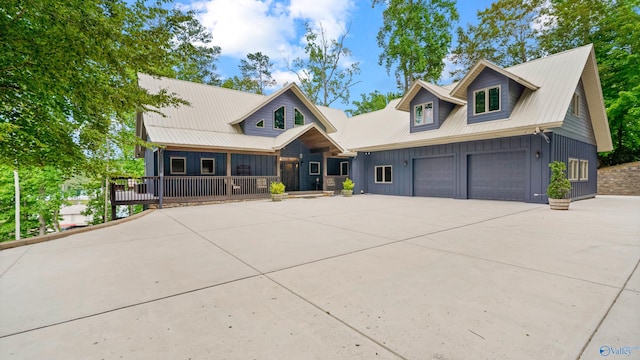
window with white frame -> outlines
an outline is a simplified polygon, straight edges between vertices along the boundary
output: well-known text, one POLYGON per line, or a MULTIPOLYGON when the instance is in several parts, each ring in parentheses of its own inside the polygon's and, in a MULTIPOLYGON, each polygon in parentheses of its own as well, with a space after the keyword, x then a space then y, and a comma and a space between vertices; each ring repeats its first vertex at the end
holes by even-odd
POLYGON ((348 171, 348 167, 349 163, 345 161, 346 162, 340 162, 340 175, 343 176, 347 176, 349 175, 348 171))
POLYGON ((491 112, 500 111, 501 108, 500 103, 500 86, 494 86, 474 91, 473 95, 474 101, 474 115, 477 115, 491 112))
POLYGON ((385 165, 381 166, 375 166, 375 183, 392 183, 392 166, 390 165, 385 165))
POLYGON ((173 174, 186 174, 186 158, 184 157, 170 157, 170 173, 173 174))
POLYGON ((313 162, 309 162, 309 175, 320 175, 320 162, 315 162, 311 161, 313 162))
POLYGON ((577 116, 577 118, 580 114, 580 95, 577 93, 575 93, 572 99, 571 107, 571 111, 572 115, 577 116))
POLYGON ((263 128, 265 127, 264 123, 265 123, 264 119, 259 120, 256 124, 256 127, 259 128, 263 128))
POLYGON ((201 174, 210 175, 215 174, 215 159, 213 158, 201 158, 200 161, 201 174))
POLYGON ((580 160, 579 180, 583 181, 587 181, 588 179, 588 160, 580 160))
POLYGON ((416 105, 414 111, 414 123, 416 126, 428 124, 432 124, 434 122, 433 109, 433 102, 429 102, 424 104, 416 105))
POLYGON ((294 108, 294 125, 297 126, 304 125, 305 123, 304 114, 297 109, 298 108, 294 108))
POLYGON ((579 160, 577 159, 569 158, 568 161, 568 179, 572 181, 575 181, 579 179, 579 160))
POLYGON ((281 107, 274 111, 274 129, 278 129, 283 130, 285 129, 285 108, 286 107, 282 106, 281 107))

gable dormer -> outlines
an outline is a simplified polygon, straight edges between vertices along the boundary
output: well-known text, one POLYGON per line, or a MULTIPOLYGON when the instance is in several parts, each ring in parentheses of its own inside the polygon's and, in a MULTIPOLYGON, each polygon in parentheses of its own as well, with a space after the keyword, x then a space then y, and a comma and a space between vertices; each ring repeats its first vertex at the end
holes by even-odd
POLYGON ((410 112, 410 133, 439 129, 456 105, 464 105, 465 101, 449 97, 448 92, 450 91, 441 87, 418 80, 413 85, 407 93, 397 105, 396 109, 410 112))
POLYGON ((230 125, 239 125, 245 135, 276 137, 288 130, 297 127, 313 123, 317 125, 321 130, 327 133, 336 132, 335 128, 318 108, 309 101, 299 88, 294 84, 285 87, 279 91, 265 98, 265 101, 241 118, 231 122, 230 125))
POLYGON ((451 93, 452 97, 467 100, 467 123, 471 124, 509 118, 513 109, 520 98, 525 88, 535 91, 540 87, 486 60, 480 60, 456 86, 451 93))

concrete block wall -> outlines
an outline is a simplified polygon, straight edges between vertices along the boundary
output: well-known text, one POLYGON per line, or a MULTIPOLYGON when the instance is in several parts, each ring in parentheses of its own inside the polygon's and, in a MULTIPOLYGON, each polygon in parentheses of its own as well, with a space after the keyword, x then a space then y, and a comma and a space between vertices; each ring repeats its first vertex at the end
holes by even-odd
POLYGON ((635 162, 598 169, 598 176, 597 193, 600 195, 631 195, 640 196, 640 162, 635 162))

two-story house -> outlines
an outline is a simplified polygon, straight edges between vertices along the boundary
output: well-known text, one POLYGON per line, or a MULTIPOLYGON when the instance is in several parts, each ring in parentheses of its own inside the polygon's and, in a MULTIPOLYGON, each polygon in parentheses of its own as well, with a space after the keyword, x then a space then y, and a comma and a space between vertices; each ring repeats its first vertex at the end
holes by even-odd
POLYGON ((402 98, 392 101, 385 109, 349 118, 340 110, 313 105, 294 83, 268 96, 258 95, 176 80, 139 75, 140 86, 154 93, 163 89, 188 101, 190 105, 161 109, 163 115, 153 112, 139 114, 137 128, 139 136, 160 146, 139 150, 137 156, 145 156, 147 176, 179 179, 184 183, 157 183, 153 188, 156 197, 160 186, 166 198, 175 197, 209 198, 217 196, 264 194, 267 183, 281 178, 288 190, 339 190, 341 180, 348 175, 356 184, 355 192, 412 196, 433 196, 463 199, 492 199, 545 203, 549 174, 548 164, 555 160, 566 162, 572 186, 571 198, 578 199, 596 196, 597 151, 611 151, 612 145, 593 48, 589 45, 504 69, 488 61, 480 60, 461 81, 443 87, 418 80, 402 98))

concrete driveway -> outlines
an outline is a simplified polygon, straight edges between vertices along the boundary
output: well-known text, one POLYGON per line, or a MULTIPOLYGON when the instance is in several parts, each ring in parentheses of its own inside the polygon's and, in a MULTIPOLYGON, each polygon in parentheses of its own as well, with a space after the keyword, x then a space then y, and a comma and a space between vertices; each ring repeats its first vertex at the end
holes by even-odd
POLYGON ((280 203, 257 201, 159 210, 134 221, 49 242, 0 251, 0 359, 481 359, 604 359, 640 359, 640 197, 602 197, 573 203, 569 212, 551 211, 547 206, 522 203, 365 195, 346 198, 291 199, 280 203))

